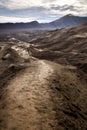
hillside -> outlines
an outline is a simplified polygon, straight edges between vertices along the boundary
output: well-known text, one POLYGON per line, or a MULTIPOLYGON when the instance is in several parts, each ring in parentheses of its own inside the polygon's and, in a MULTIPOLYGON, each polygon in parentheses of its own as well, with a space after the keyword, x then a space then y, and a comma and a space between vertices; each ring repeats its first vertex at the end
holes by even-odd
POLYGON ((65 64, 67 61, 67 64, 71 64, 74 65, 83 63, 87 62, 87 45, 86 41, 87 37, 87 23, 82 23, 84 24, 80 24, 77 26, 71 27, 71 28, 55 30, 56 31, 48 31, 45 33, 40 34, 42 35, 36 35, 36 40, 35 37, 31 41, 29 42, 33 44, 31 45, 35 47, 34 48, 38 49, 42 49, 43 51, 41 52, 48 52, 46 53, 51 53, 51 57, 50 58, 50 54, 46 55, 45 54, 45 53, 44 54, 45 56, 44 57, 42 55, 41 59, 42 57, 45 59, 47 58, 48 60, 52 60, 58 62, 56 61, 60 62, 61 60, 62 64, 65 64))
POLYGON ((76 25, 77 24, 87 21, 87 17, 73 16, 75 15, 69 14, 67 15, 66 15, 63 17, 62 17, 59 19, 52 22, 50 22, 50 25, 54 26, 56 28, 64 28, 76 25))
POLYGON ((35 28, 41 28, 41 25, 36 21, 31 21, 33 22, 25 23, 1 23, 0 26, 0 30, 7 30, 5 29, 16 30, 24 29, 35 28))
POLYGON ((12 31, 10 30, 17 30, 15 31, 19 30, 23 30, 36 29, 53 29, 60 28, 58 29, 63 28, 65 28, 76 25, 80 23, 82 23, 86 21, 87 21, 87 17, 74 16, 74 15, 69 14, 67 15, 66 15, 58 19, 48 23, 39 23, 38 21, 34 21, 26 23, 0 23, 0 30, 2 31, 6 30, 10 31, 8 30, 12 31))
POLYGON ((66 29, 60 29, 49 31, 40 31, 22 32, 22 31, 10 34, 9 33, 0 38, 0 130, 86 130, 87 128, 87 69, 87 23, 83 23, 66 29))

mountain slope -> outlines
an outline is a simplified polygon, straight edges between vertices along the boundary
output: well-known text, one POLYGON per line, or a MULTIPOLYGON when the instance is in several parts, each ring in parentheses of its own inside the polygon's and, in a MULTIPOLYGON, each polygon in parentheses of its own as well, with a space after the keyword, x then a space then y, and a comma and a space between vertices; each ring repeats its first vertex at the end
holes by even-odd
POLYGON ((49 26, 54 26, 56 28, 63 28, 72 26, 83 22, 87 21, 87 17, 85 17, 75 16, 70 14, 68 15, 67 15, 63 17, 62 17, 59 19, 49 23, 51 25, 49 26))
POLYGON ((0 28, 1 30, 6 29, 23 29, 36 28, 41 28, 41 25, 36 21, 31 21, 33 22, 25 23, 4 23, 0 24, 0 28))
POLYGON ((49 31, 40 35, 40 34, 36 36, 36 41, 35 39, 31 41, 31 42, 33 46, 31 47, 38 49, 42 49, 42 51, 35 54, 33 52, 34 56, 35 56, 35 55, 39 57, 40 58, 51 60, 53 60, 60 63, 65 64, 70 64, 74 65, 78 64, 79 67, 81 64, 85 64, 83 65, 87 66, 87 21, 86 23, 80 24, 73 27, 72 28, 62 29, 54 31, 49 31))
POLYGON ((64 28, 76 25, 77 24, 87 21, 87 17, 81 17, 72 15, 68 14, 70 15, 67 15, 57 20, 53 21, 49 23, 40 23, 36 21, 34 21, 27 23, 14 23, 16 24, 12 23, 4 23, 0 24, 0 30, 7 30, 7 29, 9 30, 14 29, 12 30, 16 29, 14 30, 27 29, 32 29, 30 28, 36 29, 34 28, 39 29, 50 29, 54 28, 52 29, 59 28, 64 28))
POLYGON ((70 28, 51 31, 44 31, 36 33, 22 32, 17 32, 16 35, 12 33, 8 34, 7 39, 3 39, 7 36, 5 35, 1 38, 0 45, 0 130, 87 130, 87 23, 86 23, 70 28), (29 38, 28 42, 25 42, 27 38, 29 38), (21 36, 24 36, 22 41, 21 36), (20 33, 20 37, 18 37, 20 33))
MULTIPOLYGON (((4 71, 0 74, 0 126, 1 130, 10 130, 14 129, 19 130, 25 130, 23 129, 30 130, 38 129, 49 130, 62 130, 69 129, 74 130, 79 130, 83 129, 86 130, 87 126, 87 122, 86 124, 87 118, 87 109, 86 111, 87 105, 87 92, 86 81, 80 78, 82 78, 83 74, 79 72, 77 68, 72 66, 61 66, 63 65, 43 60, 35 59, 34 60, 33 62, 31 59, 31 63, 27 62, 27 66, 26 67, 26 62, 20 61, 22 62, 16 63, 16 62, 13 64, 9 62, 7 66, 4 67, 4 71)), ((0 70, 1 68, 2 63, 7 64, 6 61, 2 60, 1 59, 0 70)))

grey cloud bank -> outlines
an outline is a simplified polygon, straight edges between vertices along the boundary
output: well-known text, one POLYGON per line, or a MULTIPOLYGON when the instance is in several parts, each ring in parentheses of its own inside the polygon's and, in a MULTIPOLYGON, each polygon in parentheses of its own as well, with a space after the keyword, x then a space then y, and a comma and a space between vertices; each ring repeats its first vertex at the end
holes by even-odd
POLYGON ((17 0, 19 1, 13 0, 0 0, 0 22, 28 22, 34 20, 38 20, 40 22, 48 22, 67 14, 71 14, 81 16, 87 16, 87 0, 36 0, 38 1, 32 0, 17 0))

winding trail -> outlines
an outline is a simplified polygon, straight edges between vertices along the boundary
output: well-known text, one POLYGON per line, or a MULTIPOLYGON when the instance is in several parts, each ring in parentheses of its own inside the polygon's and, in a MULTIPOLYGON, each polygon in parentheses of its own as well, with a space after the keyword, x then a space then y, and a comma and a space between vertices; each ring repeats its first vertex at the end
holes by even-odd
POLYGON ((10 82, 7 89, 8 93, 6 101, 8 105, 7 108, 8 117, 7 118, 7 126, 6 130, 54 130, 56 126, 55 114, 56 114, 54 109, 53 108, 53 103, 51 99, 51 91, 49 84, 49 77, 52 75, 53 71, 52 67, 45 61, 38 61, 34 67, 33 65, 25 70, 25 72, 19 75, 15 78, 10 82))

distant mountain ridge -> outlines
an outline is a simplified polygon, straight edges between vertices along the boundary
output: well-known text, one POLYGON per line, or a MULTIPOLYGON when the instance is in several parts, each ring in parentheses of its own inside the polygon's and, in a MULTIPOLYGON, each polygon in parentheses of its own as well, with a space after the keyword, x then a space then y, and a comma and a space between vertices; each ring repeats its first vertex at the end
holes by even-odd
POLYGON ((85 22, 87 21, 87 17, 73 16, 75 15, 69 14, 67 15, 66 15, 54 21, 47 23, 39 23, 38 21, 34 21, 26 23, 0 23, 0 30, 7 29, 24 29, 35 28, 39 29, 37 28, 64 28, 73 26, 80 23, 85 22))
POLYGON ((50 25, 54 26, 58 28, 59 26, 59 28, 63 28, 73 26, 80 23, 87 21, 87 17, 73 16, 75 15, 69 14, 67 15, 66 15, 63 17, 62 17, 59 19, 52 22, 50 22, 50 25))
POLYGON ((31 21, 33 22, 25 23, 20 22, 22 23, 1 23, 0 25, 0 29, 21 29, 34 28, 41 28, 41 25, 36 21, 31 21))

